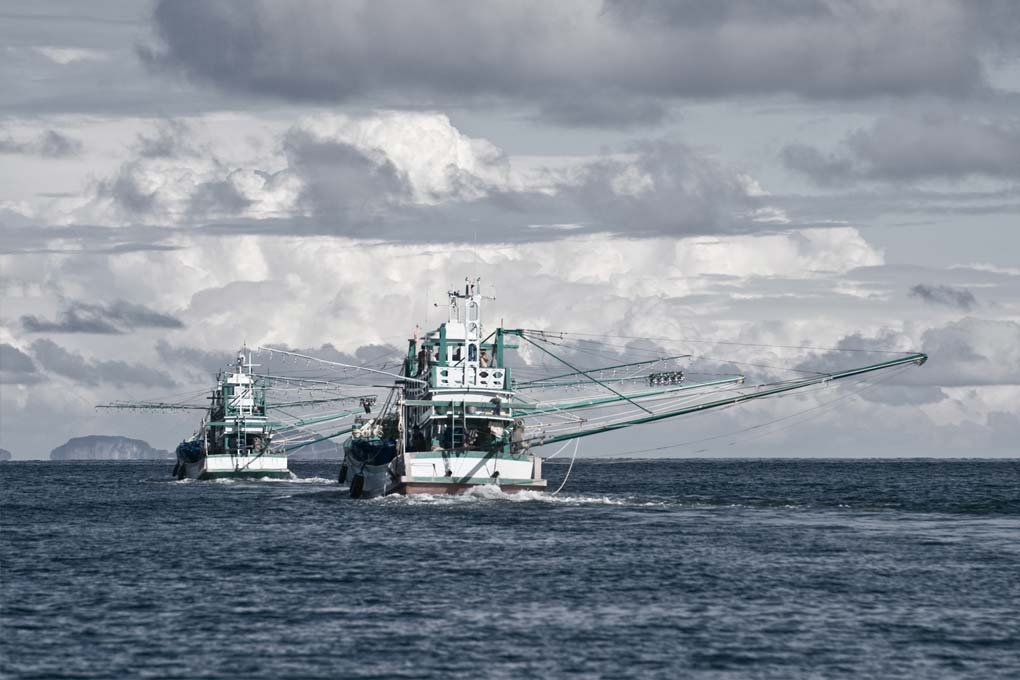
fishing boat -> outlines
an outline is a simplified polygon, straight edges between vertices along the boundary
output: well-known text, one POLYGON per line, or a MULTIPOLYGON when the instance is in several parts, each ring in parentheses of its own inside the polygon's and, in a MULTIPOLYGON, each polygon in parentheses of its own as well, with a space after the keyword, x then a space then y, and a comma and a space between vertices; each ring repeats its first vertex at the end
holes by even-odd
POLYGON ((320 432, 322 427, 335 428, 336 424, 351 420, 358 411, 345 407, 335 411, 335 406, 345 402, 374 403, 375 395, 344 393, 345 386, 332 381, 296 376, 257 374, 250 350, 242 348, 233 364, 219 371, 207 404, 195 404, 189 399, 174 401, 162 400, 135 402, 121 401, 98 405, 98 408, 128 409, 135 411, 159 411, 204 410, 205 414, 196 432, 177 446, 173 476, 177 479, 211 480, 225 478, 287 479, 291 477, 288 462, 289 455, 298 449, 349 433, 350 426, 326 433, 320 432))
POLYGON ((720 365, 688 371, 693 354, 668 352, 633 337, 606 344, 580 334, 498 326, 487 332, 482 315, 483 296, 476 280, 448 293, 448 320, 419 340, 417 332, 409 341, 402 367, 380 411, 357 416, 344 446, 344 460, 337 480, 357 499, 393 494, 458 494, 482 487, 493 487, 504 493, 547 490, 537 448, 576 440, 586 437, 767 398, 778 398, 797 390, 844 380, 865 381, 871 373, 925 363, 926 354, 905 352, 877 363, 838 370, 791 368, 796 378, 750 383, 744 374, 719 372, 720 365), (612 357, 607 348, 636 360, 591 366, 593 357, 612 357), (512 367, 507 360, 510 349, 530 357, 519 368, 512 367))
POLYGON ((523 440, 524 425, 517 415, 511 369, 504 364, 505 351, 511 347, 501 327, 486 335, 481 314, 483 299, 476 282, 467 282, 464 291, 449 292, 449 319, 420 340, 411 338, 400 376, 378 415, 358 417, 350 437, 344 444, 344 459, 338 481, 349 486, 351 496, 367 498, 394 493, 407 494, 459 494, 482 485, 493 485, 507 493, 545 490, 547 483, 542 476, 542 459, 531 452, 523 440))
POLYGON ((254 374, 250 354, 242 350, 232 368, 220 372, 217 378, 217 385, 212 394, 207 415, 194 435, 180 443, 176 449, 176 463, 173 474, 176 478, 207 479, 253 477, 283 479, 289 477, 286 451, 272 447, 273 430, 266 411, 266 389, 265 380, 254 374))

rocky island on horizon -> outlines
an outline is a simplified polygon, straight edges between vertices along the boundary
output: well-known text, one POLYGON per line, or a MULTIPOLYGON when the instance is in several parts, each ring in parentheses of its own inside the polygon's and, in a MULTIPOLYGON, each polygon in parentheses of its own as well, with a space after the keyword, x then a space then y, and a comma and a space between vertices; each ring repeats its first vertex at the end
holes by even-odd
POLYGON ((64 444, 53 449, 50 454, 50 459, 55 461, 78 460, 160 460, 172 458, 173 454, 169 451, 155 448, 143 440, 111 435, 87 435, 70 439, 64 444))

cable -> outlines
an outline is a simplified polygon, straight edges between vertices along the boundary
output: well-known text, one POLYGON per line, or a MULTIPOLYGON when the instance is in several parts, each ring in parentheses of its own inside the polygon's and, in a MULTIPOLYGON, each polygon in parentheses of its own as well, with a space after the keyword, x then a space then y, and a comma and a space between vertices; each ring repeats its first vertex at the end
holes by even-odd
POLYGON ((839 348, 827 347, 778 345, 759 343, 748 343, 728 341, 721 341, 698 338, 678 338, 630 336, 604 334, 600 334, 566 331, 537 331, 544 333, 567 335, 577 335, 591 337, 613 338, 639 340, 658 340, 706 343, 724 345, 761 347, 792 349, 804 349, 821 351, 866 352, 893 354, 910 354, 913 352, 905 352, 889 350, 880 350, 857 348, 839 348))
POLYGON ((579 448, 580 438, 574 439, 575 446, 568 469, 562 482, 558 488, 554 491, 552 495, 556 495, 564 488, 571 473, 579 448))
MULTIPOLYGON (((900 370, 878 379, 859 390, 850 393, 829 401, 792 414, 764 422, 738 430, 712 436, 664 446, 621 452, 615 455, 622 456, 634 454, 668 450, 715 440, 737 435, 791 419, 832 405, 849 398, 856 396, 905 371, 910 367, 905 367, 900 370)), ((860 384, 866 381, 862 380, 854 384, 860 384)), ((766 434, 771 434, 781 430, 776 430, 766 434)))

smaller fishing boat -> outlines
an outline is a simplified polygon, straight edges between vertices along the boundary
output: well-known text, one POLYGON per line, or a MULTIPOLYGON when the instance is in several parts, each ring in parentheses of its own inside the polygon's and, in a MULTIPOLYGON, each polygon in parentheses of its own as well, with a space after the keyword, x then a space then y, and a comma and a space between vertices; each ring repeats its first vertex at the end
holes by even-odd
POLYGON ((271 448, 273 430, 266 412, 266 388, 264 379, 254 374, 250 354, 241 350, 233 367, 219 373, 207 415, 194 435, 179 444, 176 450, 177 459, 174 474, 177 478, 208 479, 243 477, 276 478, 289 478, 286 450, 271 448))
POLYGON ((375 394, 346 394, 347 386, 336 381, 311 379, 300 376, 256 374, 251 352, 243 346, 234 362, 218 372, 212 394, 205 389, 183 401, 160 400, 136 402, 121 401, 98 405, 97 408, 168 412, 187 410, 202 410, 205 414, 196 432, 177 446, 173 476, 178 479, 262 478, 289 479, 288 457, 292 452, 352 432, 350 422, 361 409, 344 404, 350 402, 370 405, 376 400, 375 394), (193 400, 204 393, 206 404, 196 404, 193 400), (346 423, 346 427, 334 431, 336 425, 346 423))

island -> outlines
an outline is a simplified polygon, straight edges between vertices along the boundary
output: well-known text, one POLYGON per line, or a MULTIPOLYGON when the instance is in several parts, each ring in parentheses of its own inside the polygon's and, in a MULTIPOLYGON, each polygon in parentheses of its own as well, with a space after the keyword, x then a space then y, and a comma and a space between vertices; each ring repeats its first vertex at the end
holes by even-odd
POLYGON ((5 449, 0 448, 0 462, 12 460, 12 456, 11 452, 5 449))
POLYGON ((50 459, 56 461, 79 460, 161 460, 173 458, 173 454, 166 450, 153 448, 146 441, 119 436, 105 435, 89 435, 71 438, 64 444, 53 449, 50 454, 50 459))

